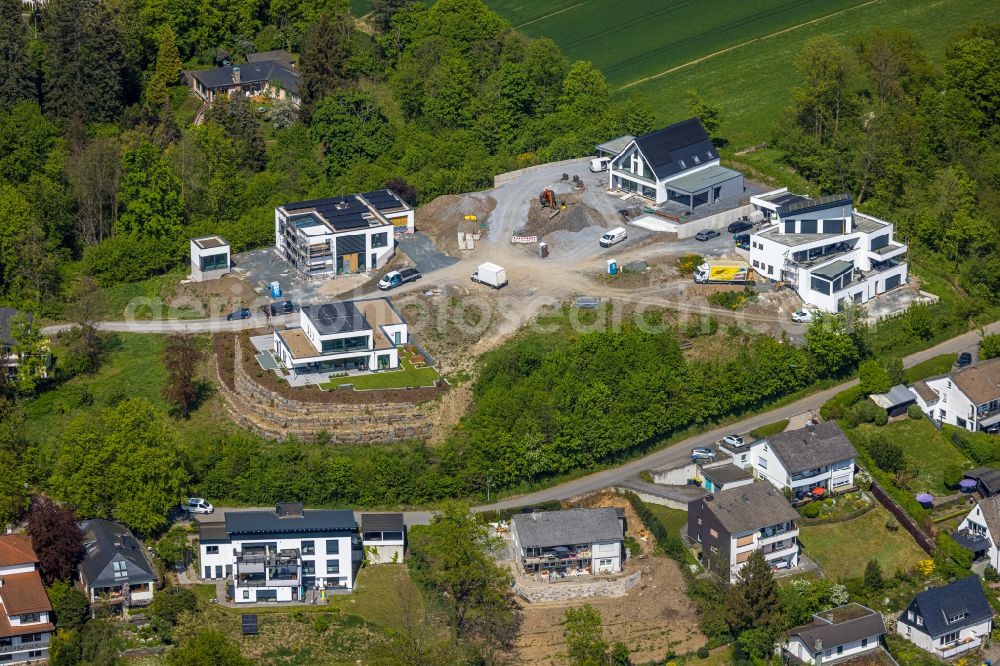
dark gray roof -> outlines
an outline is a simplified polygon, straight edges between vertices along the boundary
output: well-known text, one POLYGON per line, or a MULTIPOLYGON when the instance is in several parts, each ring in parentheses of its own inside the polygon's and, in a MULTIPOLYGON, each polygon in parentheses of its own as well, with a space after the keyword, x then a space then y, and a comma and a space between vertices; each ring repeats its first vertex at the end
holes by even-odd
POLYGON ((980 535, 967 531, 956 531, 951 534, 951 538, 964 548, 974 553, 988 549, 992 545, 990 539, 984 535, 980 535))
POLYGON ((341 301, 327 304, 303 306, 302 311, 311 321, 320 335, 325 335, 341 333, 370 331, 372 329, 362 313, 356 306, 353 301, 341 301))
POLYGON ((399 210, 409 210, 412 208, 402 198, 390 189, 384 188, 384 189, 363 193, 361 196, 373 206, 381 212, 391 212, 399 210))
POLYGON ((838 260, 812 271, 813 275, 832 281, 841 275, 850 271, 855 267, 852 261, 838 260))
POLYGON ((247 61, 251 62, 274 61, 289 67, 294 67, 294 57, 287 50, 281 49, 272 50, 254 53, 247 55, 247 61))
POLYGON ((635 142, 659 180, 699 166, 718 158, 718 153, 700 122, 697 118, 691 118, 636 138, 635 142))
POLYGON ((796 627, 788 631, 790 636, 799 636, 812 653, 817 652, 817 641, 822 641, 822 649, 826 650, 874 636, 882 635, 887 631, 881 614, 857 603, 852 603, 845 606, 815 614, 812 624, 796 627))
POLYGON ((834 421, 826 421, 810 427, 774 434, 754 444, 767 444, 775 453, 787 472, 792 474, 852 459, 858 455, 854 447, 834 421))
POLYGON ((731 463, 730 464, 720 465, 716 467, 702 467, 702 475, 711 480, 715 483, 724 485, 738 481, 752 479, 753 475, 747 471, 731 463))
POLYGON ((725 489, 703 500, 705 508, 713 514, 730 534, 738 534, 789 521, 798 520, 799 514, 791 506, 783 494, 767 481, 760 481, 731 489, 725 489))
POLYGON ((798 217, 804 214, 837 206, 851 206, 853 202, 852 196, 847 193, 823 196, 815 199, 807 199, 796 201, 780 206, 777 211, 780 217, 784 218, 790 216, 798 217))
POLYGON ((199 524, 199 539, 202 543, 209 541, 229 541, 229 536, 224 522, 203 522, 199 524))
POLYGON ((994 493, 1000 490, 1000 471, 992 467, 983 466, 971 469, 964 472, 964 477, 976 480, 985 487, 989 493, 994 493))
POLYGON ((695 485, 678 485, 651 483, 643 480, 638 475, 624 480, 616 482, 614 486, 616 488, 650 495, 687 504, 704 497, 710 493, 705 488, 695 485))
POLYGON ((301 78, 300 74, 290 67, 276 60, 267 60, 217 68, 200 70, 191 70, 190 75, 201 82, 206 87, 212 89, 228 89, 236 86, 234 78, 234 70, 238 69, 240 73, 240 85, 245 84, 264 82, 276 82, 284 89, 294 94, 298 94, 301 78))
POLYGON ((296 532, 353 531, 356 525, 352 510, 305 510, 301 517, 279 517, 275 512, 269 511, 227 512, 225 518, 226 529, 229 534, 274 534, 296 532))
MULTIPOLYGON (((944 586, 931 588, 916 594, 907 610, 915 610, 922 617, 926 633, 934 637, 979 623, 993 616, 993 612, 985 595, 978 576, 973 574, 944 586), (947 617, 952 617, 967 612, 967 617, 952 623, 947 622, 947 617)), ((911 626, 917 626, 907 620, 907 612, 903 611, 899 620, 911 626)))
POLYGON ((789 192, 784 192, 779 194, 763 198, 778 207, 787 206, 810 200, 807 197, 789 192))
POLYGON ((362 532, 402 531, 404 527, 403 513, 361 513, 361 528, 362 532))
POLYGON ((889 392, 882 394, 886 402, 892 407, 896 407, 912 403, 916 401, 916 397, 905 385, 899 384, 892 387, 889 392))
POLYGON ((128 528, 119 523, 97 518, 81 522, 79 525, 85 536, 86 555, 79 566, 80 572, 89 587, 120 587, 126 581, 132 584, 148 583, 156 580, 152 567, 144 552, 142 545, 134 536, 128 528), (124 567, 117 564, 118 576, 114 562, 125 562, 124 567), (124 568, 124 575, 120 574, 124 568))
MULTIPOLYGON (((412 209, 403 199, 389 189, 382 189, 360 194, 353 194, 284 204, 281 208, 291 215, 312 213, 317 214, 338 232, 370 227, 375 213, 392 212, 412 209)), ((384 220, 376 218, 380 222, 384 220)))
POLYGON ((521 547, 548 547, 619 540, 623 538, 622 526, 616 508, 600 508, 598 509, 571 509, 514 515, 512 519, 521 547))

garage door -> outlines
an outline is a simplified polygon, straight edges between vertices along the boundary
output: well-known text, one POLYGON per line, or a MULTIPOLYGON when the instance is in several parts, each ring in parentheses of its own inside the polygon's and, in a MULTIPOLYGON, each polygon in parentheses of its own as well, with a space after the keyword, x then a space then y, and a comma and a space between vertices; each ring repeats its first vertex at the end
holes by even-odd
POLYGON ((900 286, 901 282, 901 275, 896 275, 890 277, 886 279, 885 284, 885 291, 888 291, 896 287, 900 286))

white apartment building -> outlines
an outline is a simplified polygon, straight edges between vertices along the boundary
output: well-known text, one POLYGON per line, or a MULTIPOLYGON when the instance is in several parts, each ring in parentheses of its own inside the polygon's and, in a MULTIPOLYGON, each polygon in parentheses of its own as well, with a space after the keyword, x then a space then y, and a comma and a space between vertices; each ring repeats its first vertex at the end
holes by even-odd
POLYGON ((916 403, 928 417, 941 423, 957 426, 971 431, 1000 432, 1000 357, 953 371, 947 375, 916 382, 912 388, 917 397, 916 403))
POLYGON ((942 587, 933 587, 917 593, 907 608, 897 619, 897 634, 940 659, 951 659, 963 653, 978 649, 988 640, 992 630, 993 611, 976 575, 972 574, 942 587))
MULTIPOLYGON (((691 118, 636 138, 630 137, 624 148, 611 161, 609 168, 609 190, 635 193, 659 205, 673 201, 692 211, 700 205, 714 203, 720 199, 742 196, 744 188, 742 173, 721 166, 718 153, 698 118, 691 118)), ((615 148, 620 144, 616 139, 615 148)))
POLYGON ((772 569, 787 569, 796 567, 799 563, 798 520, 799 514, 790 504, 782 492, 767 483, 759 481, 751 484, 724 490, 693 501, 688 506, 688 537, 701 545, 700 561, 721 576, 728 576, 731 581, 735 581, 740 570, 755 551, 761 550, 772 569))
POLYGON ((273 511, 226 511, 225 523, 200 523, 200 572, 205 580, 226 580, 233 600, 238 603, 306 601, 307 593, 321 590, 352 590, 356 571, 353 546, 357 527, 351 510, 304 510, 301 503, 279 503, 273 511))
POLYGON ((806 428, 778 433, 756 441, 751 444, 750 462, 757 477, 768 481, 778 489, 790 489, 796 497, 802 497, 821 487, 824 493, 842 491, 852 488, 854 484, 854 462, 857 452, 836 423, 830 420, 806 428))
POLYGON ((771 224, 751 234, 749 256, 751 265, 761 277, 792 286, 805 304, 832 313, 838 312, 847 303, 863 304, 881 294, 907 282, 906 245, 893 239, 893 224, 853 210, 852 195, 844 194, 811 199, 789 194, 784 189, 757 196, 750 200, 771 224))
POLYGON ((367 272, 383 267, 395 252, 395 232, 412 232, 414 227, 413 210, 403 199, 390 190, 384 189, 371 192, 286 204, 275 209, 275 245, 279 254, 305 275, 335 275, 367 272))
POLYGON ((511 520, 511 537, 516 561, 526 573, 564 573, 593 574, 621 572, 623 560, 624 517, 615 508, 598 508, 535 512, 515 515, 511 520))
POLYGON ((350 371, 371 371, 395 369, 399 367, 398 348, 408 342, 408 327, 401 315, 386 297, 301 307, 299 327, 274 331, 274 355, 286 369, 298 374, 350 371))
POLYGON ((47 660, 50 638, 55 629, 51 606, 37 568, 38 559, 33 550, 30 539, 26 534, 0 534, 0 664, 19 664, 47 660))

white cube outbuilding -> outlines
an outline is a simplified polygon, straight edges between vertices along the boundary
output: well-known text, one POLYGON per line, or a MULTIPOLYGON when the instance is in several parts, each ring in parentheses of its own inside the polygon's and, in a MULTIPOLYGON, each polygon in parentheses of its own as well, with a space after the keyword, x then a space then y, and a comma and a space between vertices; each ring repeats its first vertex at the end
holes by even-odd
POLYGON ((190 243, 191 261, 191 278, 196 281, 202 281, 220 278, 230 272, 231 260, 231 251, 229 243, 221 236, 216 235, 191 239, 190 243))

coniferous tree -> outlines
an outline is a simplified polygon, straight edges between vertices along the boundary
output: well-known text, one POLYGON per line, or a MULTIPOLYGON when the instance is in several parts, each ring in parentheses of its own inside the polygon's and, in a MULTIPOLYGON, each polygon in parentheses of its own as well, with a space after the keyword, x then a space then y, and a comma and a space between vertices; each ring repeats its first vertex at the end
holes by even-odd
POLYGON ((14 103, 22 99, 32 99, 36 98, 30 62, 28 57, 26 43, 27 39, 26 26, 22 18, 22 0, 0 0, 0 90, 4 91, 0 99, 0 110, 6 110, 12 107, 14 103))
POLYGON ((115 119, 124 106, 124 95, 119 31, 106 7, 97 0, 53 0, 46 7, 46 26, 42 34, 45 50, 43 84, 43 100, 45 109, 54 115, 63 118, 77 118, 85 122, 115 119))
POLYGON ((749 629, 767 627, 777 615, 780 604, 777 587, 769 566, 765 559, 762 551, 758 550, 753 553, 739 572, 736 583, 730 588, 728 610, 728 622, 733 633, 738 634, 749 629))
POLYGON ((872 559, 867 563, 864 575, 864 585, 867 590, 875 592, 880 591, 884 585, 884 579, 882 573, 881 568, 877 559, 872 559))
POLYGON ((347 69, 351 51, 352 24, 350 14, 344 14, 334 17, 324 13, 311 25, 305 37, 300 64, 302 76, 302 101, 303 111, 308 117, 318 102, 326 95, 342 87, 348 78, 347 69))
POLYGON ((168 87, 177 84, 182 70, 182 66, 176 41, 176 35, 169 25, 163 28, 160 33, 158 51, 154 70, 150 78, 146 93, 146 100, 151 106, 161 107, 168 102, 168 87))

